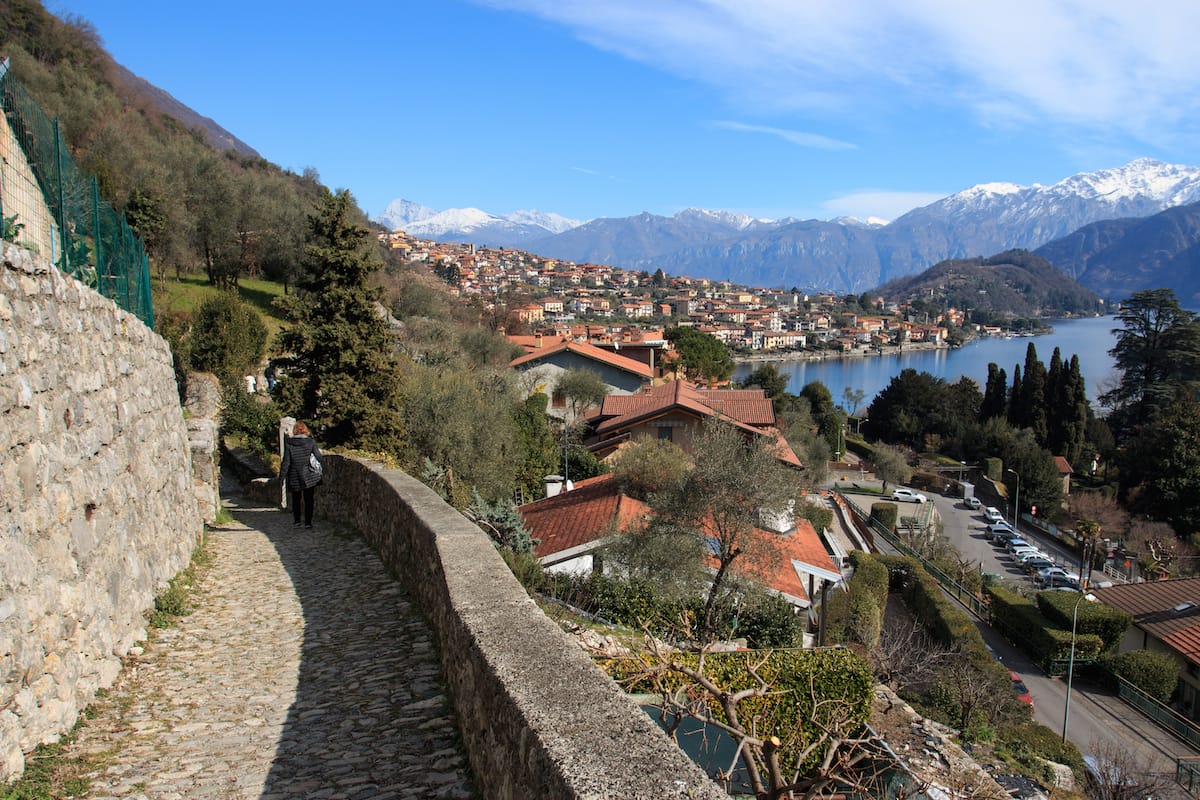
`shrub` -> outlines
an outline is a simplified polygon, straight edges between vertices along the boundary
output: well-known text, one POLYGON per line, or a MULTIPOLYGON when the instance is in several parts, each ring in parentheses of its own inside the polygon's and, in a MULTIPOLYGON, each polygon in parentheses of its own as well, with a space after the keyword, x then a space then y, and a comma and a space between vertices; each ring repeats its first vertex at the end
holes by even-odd
POLYGON ((870 516, 871 520, 875 521, 884 526, 889 530, 895 530, 899 514, 899 510, 895 503, 885 502, 876 502, 871 505, 870 516))
POLYGON ((232 380, 256 369, 265 352, 267 329, 259 313, 229 292, 221 292, 218 296, 205 301, 197 311, 190 337, 189 360, 191 368, 198 371, 212 372, 224 381, 232 380))
POLYGON ((238 437, 246 448, 260 457, 267 458, 277 452, 280 413, 272 402, 263 402, 259 395, 251 395, 235 384, 227 382, 222 391, 221 429, 222 435, 238 437))
POLYGON ((751 647, 760 648, 799 646, 803 642, 804 625, 803 618, 797 614, 794 606, 785 599, 777 595, 772 595, 765 593, 753 597, 739 617, 737 631, 740 636, 744 636, 751 647))
MULTIPOLYGON (((1011 641, 1019 643, 1023 649, 1049 672, 1053 661, 1070 658, 1072 639, 1069 629, 1063 629, 1047 620, 1032 601, 995 585, 986 587, 986 593, 990 600, 992 624, 1011 641)), ((1098 656, 1103 646, 1102 638, 1094 634, 1081 634, 1077 632, 1075 639, 1075 658, 1079 660, 1091 660, 1098 656)))
MULTIPOLYGON (((697 595, 675 600, 655 582, 642 579, 627 579, 596 573, 585 575, 547 574, 542 585, 543 593, 608 622, 639 629, 644 625, 657 635, 670 639, 689 639, 698 636, 697 624, 703 605, 702 599, 697 595)), ((724 608, 717 620, 715 635, 719 638, 745 637, 751 647, 796 647, 802 643, 803 621, 785 599, 762 592, 743 593, 741 605, 724 608)))
POLYGON ((994 482, 999 482, 1003 474, 1003 463, 1001 459, 994 457, 988 457, 983 460, 983 464, 982 471, 985 477, 994 482))
POLYGON ((1099 602, 1078 601, 1079 595, 1073 592, 1045 591, 1037 594, 1037 605, 1044 617, 1053 624, 1066 630, 1070 630, 1077 603, 1076 632, 1082 634, 1093 634, 1101 638, 1104 652, 1113 652, 1132 621, 1131 614, 1099 602))
POLYGON ((1069 766, 1078 774, 1082 773, 1084 766, 1082 755, 1076 746, 1069 741, 1063 742, 1060 736, 1044 725, 1033 722, 1028 722, 1021 725, 1003 727, 998 732, 996 745, 998 752, 1007 756, 1030 771, 1041 770, 1044 766, 1040 759, 1044 759, 1069 766))
POLYGON ((1168 654, 1146 650, 1133 650, 1114 656, 1106 662, 1112 671, 1161 703, 1169 702, 1178 682, 1179 666, 1173 657, 1168 654))
MULTIPOLYGON (((829 716, 849 720, 843 730, 854 731, 869 719, 873 695, 874 679, 866 662, 849 649, 834 649, 774 651, 768 654, 728 652, 706 654, 703 672, 719 686, 734 691, 759 686, 748 667, 767 657, 757 673, 773 688, 769 696, 748 698, 739 705, 739 718, 754 727, 754 735, 761 739, 775 736, 795 746, 781 753, 786 769, 806 772, 825 753, 818 747, 807 762, 799 763, 790 756, 820 735, 820 724, 829 716)), ((640 675, 643 666, 637 660, 601 661, 601 666, 631 692, 654 692, 652 680, 640 675)), ((705 695, 704 700, 716 720, 725 722, 725 714, 717 698, 705 695)), ((667 688, 681 689, 691 681, 685 675, 674 673, 667 676, 667 688)), ((675 654, 681 662, 694 668, 699 664, 699 655, 692 653, 675 654)))

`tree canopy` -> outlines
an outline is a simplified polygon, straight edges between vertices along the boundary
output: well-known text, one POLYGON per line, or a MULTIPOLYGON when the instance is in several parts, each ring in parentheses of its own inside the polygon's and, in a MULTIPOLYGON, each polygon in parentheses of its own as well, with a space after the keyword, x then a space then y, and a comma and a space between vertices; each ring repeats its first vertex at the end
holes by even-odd
POLYGON ((398 454, 405 439, 401 413, 401 371, 394 354, 393 338, 376 305, 379 291, 368 287, 367 280, 378 266, 373 243, 366 228, 356 222, 352 197, 345 191, 326 195, 309 221, 309 236, 305 251, 310 278, 301 285, 301 293, 280 299, 294 323, 280 332, 278 343, 286 355, 276 360, 283 374, 277 386, 277 396, 288 413, 308 421, 316 434, 330 444, 398 454))
POLYGON ((735 368, 734 362, 723 343, 715 337, 689 327, 672 327, 665 330, 664 335, 674 346, 680 355, 685 372, 689 378, 702 380, 711 383, 728 380, 735 368))

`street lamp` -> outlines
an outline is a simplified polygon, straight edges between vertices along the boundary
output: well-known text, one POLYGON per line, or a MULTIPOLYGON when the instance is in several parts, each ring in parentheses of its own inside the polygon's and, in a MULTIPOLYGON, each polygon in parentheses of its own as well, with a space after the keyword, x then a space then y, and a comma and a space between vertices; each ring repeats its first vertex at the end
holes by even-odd
POLYGON ((1067 739, 1069 719, 1071 692, 1075 651, 1078 607, 1082 601, 1087 598, 1087 594, 1081 591, 1073 610, 1071 636, 1071 642, 1067 678, 1067 688, 1064 712, 1064 718, 1062 736, 1062 742, 1066 743, 1067 739))
POLYGON ((963 474, 965 467, 965 461, 960 461, 960 465, 959 482, 962 483, 963 478, 963 474))
POLYGON ((1014 504, 1012 514, 1014 525, 1015 528, 1019 523, 1019 502, 1020 480, 1020 475, 1014 469, 1009 468, 1005 471, 1015 475, 1017 480, 1017 486, 1014 498, 1014 504))

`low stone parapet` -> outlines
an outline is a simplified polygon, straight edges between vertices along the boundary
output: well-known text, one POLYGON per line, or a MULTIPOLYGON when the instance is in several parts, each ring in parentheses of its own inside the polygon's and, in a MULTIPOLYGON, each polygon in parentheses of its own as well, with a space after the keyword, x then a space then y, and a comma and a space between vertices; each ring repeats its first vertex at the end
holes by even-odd
POLYGON ((414 595, 438 633, 444 675, 461 724, 461 732, 480 793, 489 798, 623 798, 723 798, 727 797, 536 605, 513 576, 488 537, 423 484, 403 472, 348 456, 326 454, 330 468, 316 500, 319 513, 349 522, 358 528, 414 595))

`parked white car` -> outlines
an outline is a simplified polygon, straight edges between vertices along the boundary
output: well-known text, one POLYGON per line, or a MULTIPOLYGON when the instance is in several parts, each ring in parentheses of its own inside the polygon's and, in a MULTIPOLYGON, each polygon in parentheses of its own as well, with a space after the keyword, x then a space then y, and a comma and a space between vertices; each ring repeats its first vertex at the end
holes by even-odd
POLYGON ((1000 522, 1004 520, 1003 514, 995 507, 988 507, 984 509, 984 517, 989 522, 1000 522))
POLYGON ((924 503, 928 501, 925 495, 906 488, 896 488, 890 497, 894 501, 924 503))
POLYGON ((963 505, 967 508, 973 510, 978 510, 981 506, 981 501, 976 497, 972 496, 963 499, 963 505))

